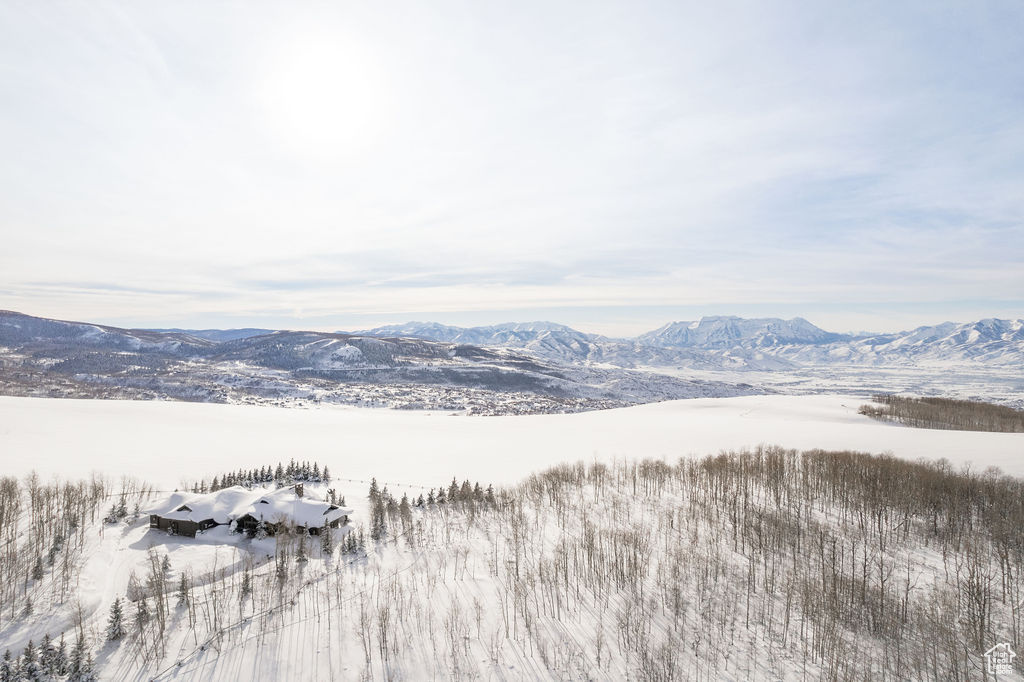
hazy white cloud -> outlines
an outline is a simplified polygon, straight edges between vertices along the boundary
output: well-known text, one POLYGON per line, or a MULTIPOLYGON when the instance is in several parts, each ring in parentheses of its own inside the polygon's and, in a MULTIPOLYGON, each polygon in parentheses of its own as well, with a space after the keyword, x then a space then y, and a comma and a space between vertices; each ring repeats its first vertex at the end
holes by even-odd
POLYGON ((40 314, 146 324, 191 320, 344 326, 345 322, 430 312, 460 321, 564 314, 597 327, 640 329, 693 312, 796 314, 817 309, 837 327, 870 326, 871 308, 885 327, 948 301, 951 318, 1013 311, 1024 288, 1024 76, 1024 11, 1018 3, 629 3, 445 2, 295 6, 285 3, 139 5, 119 2, 0 5, 0 239, 0 306, 40 314))

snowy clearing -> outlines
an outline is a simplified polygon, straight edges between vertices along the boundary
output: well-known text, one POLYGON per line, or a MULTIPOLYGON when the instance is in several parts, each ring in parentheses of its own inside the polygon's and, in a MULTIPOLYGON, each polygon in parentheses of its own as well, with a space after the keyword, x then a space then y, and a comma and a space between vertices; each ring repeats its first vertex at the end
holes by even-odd
POLYGON ((530 473, 561 462, 651 457, 674 459, 770 443, 797 449, 818 448, 886 452, 909 459, 946 457, 956 466, 970 462, 975 470, 996 465, 1009 474, 1024 476, 1024 435, 915 429, 877 422, 856 413, 865 396, 814 395, 810 396, 759 396, 685 400, 576 414, 481 417, 451 416, 445 413, 335 407, 299 409, 172 402, 101 401, 0 397, 0 450, 4 472, 16 476, 34 469, 42 476, 84 477, 94 470, 109 476, 129 475, 162 487, 231 469, 293 458, 315 460, 328 465, 336 477, 425 485, 444 483, 453 475, 498 484, 514 484, 530 473))

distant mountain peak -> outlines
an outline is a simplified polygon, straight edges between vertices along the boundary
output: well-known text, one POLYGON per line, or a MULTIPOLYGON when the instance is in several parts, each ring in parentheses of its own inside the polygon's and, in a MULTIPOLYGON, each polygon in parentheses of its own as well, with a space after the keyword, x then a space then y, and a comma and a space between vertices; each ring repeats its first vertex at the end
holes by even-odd
POLYGON ((826 331, 799 317, 788 320, 777 318, 743 318, 736 316, 705 316, 695 321, 676 321, 637 337, 638 343, 665 348, 717 348, 770 346, 784 344, 819 344, 839 340, 844 337, 826 331))

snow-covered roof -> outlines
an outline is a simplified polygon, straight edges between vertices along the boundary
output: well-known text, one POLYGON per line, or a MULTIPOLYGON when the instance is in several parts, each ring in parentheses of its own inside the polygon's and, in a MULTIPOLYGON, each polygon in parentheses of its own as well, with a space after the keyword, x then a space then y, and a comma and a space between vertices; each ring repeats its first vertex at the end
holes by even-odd
POLYGON ((289 487, 259 496, 245 512, 260 520, 276 523, 284 521, 298 526, 309 527, 319 527, 351 514, 353 510, 307 496, 298 497, 289 487))
POLYGON ((166 518, 174 520, 188 520, 197 522, 212 519, 219 524, 227 523, 241 515, 240 511, 247 507, 255 493, 241 486, 233 486, 203 495, 197 495, 189 499, 184 500, 180 505, 173 507, 166 513, 160 515, 166 518))
POLYGON ((144 512, 148 514, 156 514, 161 516, 165 516, 170 512, 177 509, 182 505, 200 496, 196 493, 184 492, 173 492, 169 497, 153 506, 145 508, 144 512))
POLYGON ((149 512, 171 520, 186 520, 198 523, 210 519, 219 524, 225 524, 249 514, 258 519, 276 523, 282 521, 305 527, 320 527, 352 513, 351 509, 332 504, 307 493, 300 498, 292 486, 271 491, 260 489, 250 490, 241 486, 233 486, 206 494, 173 493, 163 505, 149 512))

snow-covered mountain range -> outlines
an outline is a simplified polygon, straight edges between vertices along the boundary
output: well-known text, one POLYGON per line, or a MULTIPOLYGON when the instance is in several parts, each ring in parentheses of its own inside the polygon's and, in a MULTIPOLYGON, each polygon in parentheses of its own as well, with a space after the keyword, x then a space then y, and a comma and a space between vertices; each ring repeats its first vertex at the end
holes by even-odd
POLYGON ((0 310, 0 395, 194 400, 208 402, 256 402, 282 404, 313 402, 466 411, 480 414, 539 413, 599 409, 668 399, 744 395, 758 391, 749 385, 638 372, 622 367, 606 367, 561 361, 522 347, 484 346, 414 337, 299 331, 226 330, 222 333, 139 330, 39 318, 0 310))
POLYGON ((708 317, 692 322, 674 322, 632 339, 614 339, 549 322, 519 323, 467 328, 417 322, 354 332, 239 330, 140 330, 40 318, 0 310, 0 394, 184 400, 289 404, 302 401, 462 410, 488 414, 596 409, 669 399, 771 392, 814 392, 846 385, 873 391, 915 390, 922 393, 1018 402, 1024 382, 1024 321, 988 319, 966 324, 946 323, 898 333, 845 335, 828 332, 802 319, 708 317), (894 381, 893 373, 916 377, 894 381))
POLYGON ((372 336, 402 336, 523 349, 544 358, 573 363, 607 364, 626 367, 686 367, 696 369, 783 369, 809 365, 883 365, 904 366, 922 363, 968 363, 1019 367, 1024 365, 1024 320, 986 319, 969 323, 945 323, 897 333, 877 334, 839 334, 824 330, 803 319, 756 318, 748 319, 730 316, 713 316, 694 321, 675 321, 631 339, 614 339, 547 322, 509 324, 466 328, 414 322, 365 330, 357 333, 372 336))

